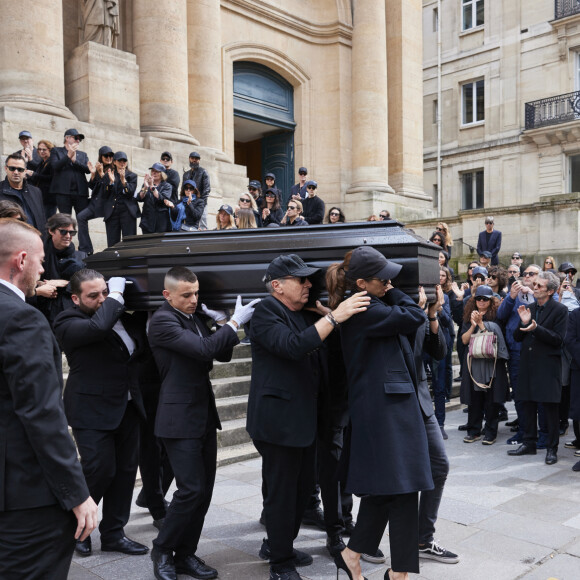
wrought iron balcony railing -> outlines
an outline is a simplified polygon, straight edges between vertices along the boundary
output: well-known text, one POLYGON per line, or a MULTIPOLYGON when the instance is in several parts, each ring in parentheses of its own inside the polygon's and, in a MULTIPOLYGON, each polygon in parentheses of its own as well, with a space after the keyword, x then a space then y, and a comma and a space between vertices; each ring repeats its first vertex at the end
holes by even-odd
POLYGON ((559 19, 574 15, 575 14, 580 14, 580 0, 555 0, 555 19, 559 19))
POLYGON ((580 91, 577 91, 526 103, 525 106, 525 130, 565 123, 577 120, 580 120, 580 91))

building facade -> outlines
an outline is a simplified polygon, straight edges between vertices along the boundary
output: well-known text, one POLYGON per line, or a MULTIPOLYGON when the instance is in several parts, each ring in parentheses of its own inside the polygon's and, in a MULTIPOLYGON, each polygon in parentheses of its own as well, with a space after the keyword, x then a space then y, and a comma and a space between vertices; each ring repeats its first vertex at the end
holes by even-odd
MULTIPOLYGON (((423 0, 424 63, 424 190, 432 195, 439 218, 450 225, 457 243, 453 254, 469 253, 467 244, 475 246, 486 215, 494 215, 497 228, 503 233, 501 262, 508 263, 511 252, 518 250, 525 254, 527 263, 551 253, 560 262, 566 259, 577 259, 579 251, 580 149, 580 3, 575 0, 542 1, 442 0, 423 0)), ((421 221, 413 223, 417 232, 427 235, 432 231, 432 222, 421 221)))
POLYGON ((18 131, 30 130, 36 140, 45 137, 60 146, 66 128, 75 127, 87 136, 82 145, 93 162, 101 145, 128 152, 130 168, 142 176, 165 149, 172 152, 178 172, 187 169, 189 151, 198 150, 212 180, 211 213, 224 201, 233 203, 250 179, 263 179, 264 172, 273 171, 283 192, 296 180, 297 167, 306 166, 319 184, 319 195, 328 203, 341 205, 349 220, 361 219, 386 207, 403 220, 423 218, 433 214, 432 194, 423 192, 423 158, 421 1, 417 0, 122 0, 47 0, 41 3, 0 1, 5 27, 0 43, 0 142, 4 156, 18 148, 18 131))

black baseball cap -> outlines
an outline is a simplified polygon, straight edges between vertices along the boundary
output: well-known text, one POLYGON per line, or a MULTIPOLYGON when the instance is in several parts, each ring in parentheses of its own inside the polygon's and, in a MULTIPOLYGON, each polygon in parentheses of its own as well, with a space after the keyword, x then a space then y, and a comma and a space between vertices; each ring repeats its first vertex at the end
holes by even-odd
POLYGON ((160 158, 163 159, 163 157, 165 157, 169 158, 169 160, 173 161, 173 159, 172 155, 169 151, 165 151, 161 154, 160 158))
POLYGON ((233 209, 230 205, 226 204, 222 204, 224 205, 221 205, 218 211, 225 211, 228 215, 232 216, 234 212, 233 213, 233 209))
POLYGON ((272 173, 266 173, 265 175, 265 179, 270 178, 271 178, 275 180, 275 175, 272 173))
POLYGON ((255 180, 251 180, 249 183, 248 187, 252 187, 257 189, 261 189, 261 184, 259 181, 255 180))
POLYGON ((166 170, 165 166, 158 162, 156 162, 148 169, 153 170, 160 172, 165 172, 166 170))
POLYGON ((307 181, 305 185, 308 189, 308 187, 313 187, 316 189, 318 185, 316 181, 312 180, 308 181, 307 181))
POLYGON ((493 297, 494 293, 490 286, 485 285, 481 285, 476 288, 474 296, 477 297, 483 296, 488 297, 493 297))
POLYGON ((269 265, 265 275, 263 278, 263 282, 268 282, 272 280, 283 278, 288 276, 299 277, 308 277, 313 275, 320 271, 320 268, 309 267, 298 255, 294 254, 288 255, 281 255, 274 259, 269 265))
POLYGON ((23 131, 21 131, 18 136, 19 139, 24 138, 32 138, 32 136, 30 132, 25 130, 23 131))
POLYGON ((201 158, 199 153, 194 151, 195 152, 191 152, 189 155, 190 158, 195 158, 199 159, 201 158))
POLYGON ((118 151, 114 153, 113 159, 116 161, 125 160, 123 161, 128 161, 128 157, 126 153, 123 151, 118 151))
POLYGON ((512 257, 512 259, 521 259, 522 256, 521 255, 519 252, 513 252, 512 257))
POLYGON ((185 182, 184 180, 183 186, 184 188, 187 184, 195 189, 197 189, 197 186, 195 181, 193 180, 186 180, 185 182))
POLYGON ((483 251, 478 255, 491 259, 492 255, 491 252, 487 251, 483 251))
POLYGON ((308 171, 306 167, 300 167, 298 171, 299 174, 308 174, 308 171))
POLYGON ((370 246, 362 246, 355 249, 352 253, 348 270, 346 272, 346 277, 351 280, 375 278, 390 280, 396 277, 402 269, 402 265, 388 260, 379 252, 374 248, 370 246))
POLYGON ((577 271, 572 263, 568 262, 564 262, 559 266, 558 271, 561 272, 565 273, 569 271, 572 271, 574 276, 577 272, 577 271))
POLYGON ((488 276, 488 270, 484 267, 479 266, 472 269, 472 273, 471 274, 474 279, 478 274, 482 276, 486 279, 488 276))
POLYGON ((76 129, 72 128, 65 131, 64 136, 77 136, 79 137, 81 141, 85 138, 84 134, 79 133, 76 129))
POLYGON ((98 154, 99 158, 105 155, 108 155, 113 154, 113 150, 108 146, 103 146, 99 148, 99 150, 98 154))

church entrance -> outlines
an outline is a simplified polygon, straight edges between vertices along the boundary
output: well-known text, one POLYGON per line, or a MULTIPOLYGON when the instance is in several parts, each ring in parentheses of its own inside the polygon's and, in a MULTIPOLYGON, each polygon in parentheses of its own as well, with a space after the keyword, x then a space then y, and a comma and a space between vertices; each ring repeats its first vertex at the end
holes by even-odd
POLYGON ((276 185, 282 191, 284 207, 294 180, 294 130, 296 125, 293 112, 293 87, 281 76, 265 66, 255 63, 241 61, 234 63, 234 142, 235 164, 246 165, 249 179, 255 179, 263 183, 265 173, 273 173, 276 177, 276 185))

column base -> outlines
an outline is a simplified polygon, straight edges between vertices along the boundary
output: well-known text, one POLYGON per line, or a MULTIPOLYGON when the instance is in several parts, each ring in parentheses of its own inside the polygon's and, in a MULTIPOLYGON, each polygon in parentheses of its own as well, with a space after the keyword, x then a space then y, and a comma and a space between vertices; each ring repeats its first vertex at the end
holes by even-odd
POLYGON ((52 115, 66 119, 77 120, 76 116, 66 107, 47 99, 38 98, 34 98, 24 95, 5 95, 0 98, 0 106, 6 106, 31 111, 37 113, 52 115))
POLYGON ((200 142, 191 135, 178 129, 164 126, 141 126, 141 135, 144 137, 152 137, 172 141, 176 141, 193 145, 199 146, 200 142))

